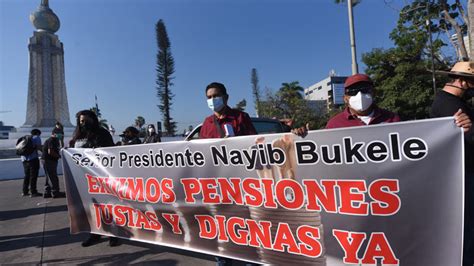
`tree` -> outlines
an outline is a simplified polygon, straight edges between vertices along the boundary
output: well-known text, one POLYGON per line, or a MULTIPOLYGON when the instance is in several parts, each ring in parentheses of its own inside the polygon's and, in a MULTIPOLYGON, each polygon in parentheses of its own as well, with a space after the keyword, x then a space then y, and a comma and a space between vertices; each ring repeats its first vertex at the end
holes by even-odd
MULTIPOLYGON (((468 18, 463 6, 459 0, 454 0, 450 5, 448 0, 437 0, 433 1, 421 0, 415 0, 404 6, 400 11, 400 15, 397 27, 402 26, 408 31, 413 32, 430 32, 434 35, 433 50, 438 52, 434 54, 436 62, 441 62, 445 64, 451 60, 450 57, 455 56, 457 60, 467 60, 468 56, 466 47, 463 36, 467 33, 468 18), (444 52, 448 52, 448 56, 443 56, 439 47, 442 47, 450 45, 454 48, 454 54, 445 49, 444 52)), ((429 44, 425 50, 431 52, 429 44)))
POLYGON ((163 116, 163 123, 168 135, 174 135, 176 131, 176 122, 174 122, 170 114, 170 111, 174 95, 169 88, 173 85, 172 80, 174 79, 173 74, 175 72, 174 67, 174 59, 171 53, 171 47, 170 43, 164 22, 160 19, 156 25, 156 34, 158 47, 157 62, 157 78, 156 82, 157 86, 157 94, 160 100, 160 104, 158 106, 163 116))
POLYGON ((310 129, 317 129, 325 125, 324 119, 326 119, 322 114, 318 114, 302 96, 301 93, 303 89, 297 81, 289 83, 282 83, 282 87, 274 94, 270 89, 266 89, 265 99, 261 101, 260 105, 261 109, 260 111, 261 117, 275 118, 280 119, 289 119, 293 121, 293 126, 297 127, 305 125, 306 123, 310 123, 310 129))
POLYGON ((278 92, 284 101, 286 99, 290 100, 294 98, 301 99, 303 98, 302 94, 304 92, 304 88, 300 86, 298 81, 292 81, 294 82, 286 83, 282 83, 282 86, 278 92))
POLYGON ((137 118, 135 120, 135 126, 141 130, 143 126, 146 122, 145 123, 145 118, 141 116, 137 116, 137 118))
POLYGON ((241 101, 237 103, 234 109, 236 109, 240 111, 244 111, 246 106, 246 101, 247 100, 243 99, 241 101))
POLYGON ((252 91, 254 98, 254 102, 255 106, 256 116, 259 117, 259 113, 260 97, 260 89, 258 83, 259 81, 257 71, 255 68, 252 68, 251 75, 252 91))
MULTIPOLYGON (((403 120, 427 118, 428 117, 434 91, 431 89, 432 85, 430 81, 431 73, 427 70, 431 68, 429 45, 428 42, 429 36, 427 31, 420 30, 419 26, 416 25, 418 18, 413 17, 407 18, 407 9, 403 9, 406 11, 401 12, 396 28, 391 32, 390 37, 394 42, 395 47, 388 49, 377 48, 362 56, 362 60, 367 67, 366 72, 373 80, 375 84, 377 94, 376 95, 378 105, 385 108, 398 113, 403 120)), ((435 69, 446 69, 449 63, 445 62, 440 54, 440 50, 444 45, 442 41, 438 39, 433 43, 433 53, 437 59, 435 63, 435 69)), ((438 84, 446 82, 446 77, 439 77, 438 84)), ((426 18, 426 9, 416 11, 420 12, 419 17, 423 11, 426 18)))

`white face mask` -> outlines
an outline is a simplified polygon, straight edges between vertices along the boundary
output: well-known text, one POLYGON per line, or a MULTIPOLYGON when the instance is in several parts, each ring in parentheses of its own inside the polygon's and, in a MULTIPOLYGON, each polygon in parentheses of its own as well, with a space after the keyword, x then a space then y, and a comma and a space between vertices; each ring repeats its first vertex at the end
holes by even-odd
POLYGON ((370 94, 364 94, 360 92, 358 92, 357 95, 349 97, 349 104, 351 108, 358 112, 361 112, 366 110, 372 105, 373 101, 372 95, 370 94))
POLYGON ((207 100, 208 107, 212 110, 216 112, 219 112, 224 106, 224 102, 223 97, 216 97, 207 100))
POLYGON ((153 133, 154 131, 154 129, 153 128, 149 128, 148 131, 149 133, 153 133))

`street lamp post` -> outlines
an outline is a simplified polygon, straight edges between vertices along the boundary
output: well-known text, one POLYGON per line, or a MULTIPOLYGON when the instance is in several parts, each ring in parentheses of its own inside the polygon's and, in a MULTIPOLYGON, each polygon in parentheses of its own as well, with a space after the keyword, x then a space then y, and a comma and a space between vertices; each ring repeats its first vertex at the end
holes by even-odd
POLYGON ((432 38, 431 25, 429 6, 429 3, 431 2, 427 2, 426 7, 427 16, 426 23, 429 36, 430 50, 431 58, 431 62, 432 82, 432 86, 434 94, 435 96, 436 94, 436 79, 435 74, 434 57, 433 42, 432 38))
POLYGON ((352 57, 352 73, 353 75, 358 73, 358 68, 356 52, 355 35, 354 30, 353 15, 353 11, 352 6, 353 8, 352 0, 347 0, 348 6, 349 25, 350 29, 350 41, 352 57))

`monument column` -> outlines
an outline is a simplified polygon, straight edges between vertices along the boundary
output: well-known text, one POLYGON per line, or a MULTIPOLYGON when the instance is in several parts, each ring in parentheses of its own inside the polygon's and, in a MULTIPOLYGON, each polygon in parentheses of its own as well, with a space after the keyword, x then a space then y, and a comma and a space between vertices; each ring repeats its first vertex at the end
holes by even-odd
POLYGON ((30 59, 26 120, 22 128, 29 128, 33 127, 42 128, 51 128, 58 121, 66 127, 72 127, 70 120, 65 82, 64 63, 64 54, 63 45, 58 36, 54 34, 59 29, 60 25, 59 19, 56 15, 49 7, 48 0, 42 0, 38 9, 30 15, 30 20, 36 29, 33 35, 29 40, 28 46, 30 59))

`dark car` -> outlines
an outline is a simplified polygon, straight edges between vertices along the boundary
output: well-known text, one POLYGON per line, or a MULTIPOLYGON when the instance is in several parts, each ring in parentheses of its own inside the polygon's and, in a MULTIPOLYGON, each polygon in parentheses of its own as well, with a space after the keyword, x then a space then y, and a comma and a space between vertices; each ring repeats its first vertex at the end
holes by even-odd
MULTIPOLYGON (((266 118, 261 118, 251 117, 251 119, 252 123, 256 130, 258 134, 267 134, 276 133, 289 132, 288 127, 287 126, 282 124, 279 120, 266 118)), ((191 132, 185 139, 187 141, 195 139, 199 139, 199 134, 202 124, 200 124, 194 128, 191 132)))

